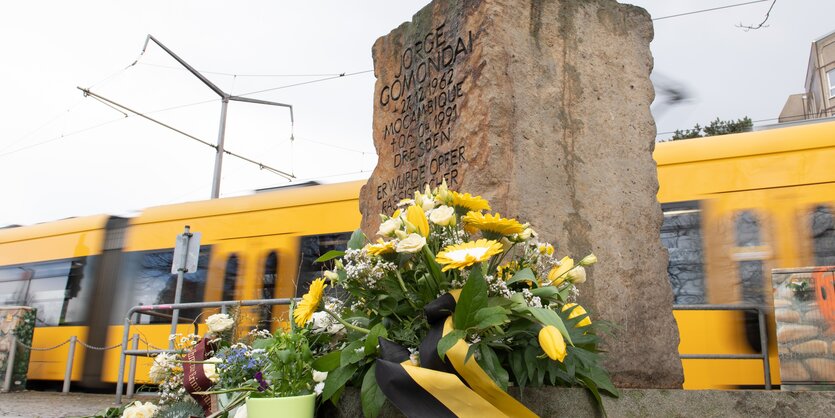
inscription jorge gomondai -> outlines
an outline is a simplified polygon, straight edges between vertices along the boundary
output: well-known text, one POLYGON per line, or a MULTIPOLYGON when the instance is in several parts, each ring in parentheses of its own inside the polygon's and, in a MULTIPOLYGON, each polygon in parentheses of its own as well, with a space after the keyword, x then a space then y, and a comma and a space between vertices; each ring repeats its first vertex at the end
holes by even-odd
POLYGON ((412 197, 411 193, 427 184, 435 188, 444 178, 451 187, 458 183, 459 170, 466 161, 466 146, 452 136, 452 125, 460 116, 460 102, 466 94, 466 76, 457 75, 454 67, 473 51, 473 33, 468 31, 463 37, 450 32, 445 21, 433 29, 409 42, 399 58, 399 67, 394 79, 383 86, 376 100, 384 119, 383 144, 388 150, 381 155, 391 159, 380 164, 392 164, 395 173, 394 177, 381 180, 376 189, 376 196, 383 213, 391 213, 401 199, 412 197))

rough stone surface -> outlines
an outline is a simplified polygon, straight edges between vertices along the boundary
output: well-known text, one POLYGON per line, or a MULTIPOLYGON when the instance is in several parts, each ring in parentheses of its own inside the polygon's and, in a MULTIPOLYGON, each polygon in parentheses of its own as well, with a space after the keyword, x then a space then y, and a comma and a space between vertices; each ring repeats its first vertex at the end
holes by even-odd
POLYGON ((659 238, 662 217, 656 194, 658 185, 653 155, 655 127, 649 109, 654 93, 649 77, 653 62, 648 48, 654 31, 648 14, 642 9, 608 0, 513 1, 509 0, 435 1, 416 14, 411 23, 405 23, 375 43, 373 51, 377 81, 374 98, 374 138, 379 163, 359 196, 364 230, 369 236, 377 232, 380 212, 391 213, 397 201, 427 183, 433 186, 446 178, 451 188, 489 198, 495 212, 532 223, 544 240, 556 243, 560 253, 581 257, 593 251, 601 261, 589 269, 590 281, 582 286, 580 300, 593 316, 616 323, 619 332, 604 344, 610 353, 605 363, 618 387, 676 388, 683 383, 682 371, 677 349, 680 337, 672 313, 673 295, 666 275, 667 257, 659 238))
POLYGON ((816 336, 818 333, 817 327, 806 325, 786 325, 777 330, 777 337, 780 342, 788 342, 816 336))
MULTIPOLYGON (((604 397, 604 405, 609 417, 633 417, 637 418, 652 417, 702 418, 723 417, 792 417, 805 418, 830 417, 835 409, 835 392, 740 391, 697 391, 642 389, 624 389, 619 399, 604 397)), ((601 417, 592 397, 584 389, 543 388, 539 389, 526 389, 521 399, 532 411, 543 417, 601 417)), ((349 391, 342 399, 341 410, 329 416, 340 417, 357 417, 362 415, 357 391, 349 391)), ((387 403, 380 418, 403 417, 395 408, 387 403)))
POLYGON ((775 311, 775 319, 778 321, 795 323, 800 321, 801 316, 799 312, 793 310, 785 309, 779 309, 775 311))
POLYGON ((784 381, 793 382, 808 381, 810 376, 809 373, 800 361, 784 360, 780 362, 781 379, 784 381))
POLYGON ((835 360, 828 358, 812 358, 804 360, 804 362, 810 373, 812 380, 826 382, 835 382, 835 360))
POLYGON ((812 340, 798 344, 791 348, 791 352, 802 354, 827 354, 828 345, 829 345, 826 341, 818 340, 812 340))

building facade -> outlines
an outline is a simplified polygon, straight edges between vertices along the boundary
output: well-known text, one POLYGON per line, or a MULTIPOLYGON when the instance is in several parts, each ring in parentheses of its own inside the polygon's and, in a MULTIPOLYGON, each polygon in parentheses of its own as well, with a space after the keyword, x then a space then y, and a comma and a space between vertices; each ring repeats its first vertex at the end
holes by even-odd
POLYGON ((811 48, 805 83, 805 92, 789 96, 779 117, 779 123, 835 116, 835 30, 827 35, 813 42, 811 48))

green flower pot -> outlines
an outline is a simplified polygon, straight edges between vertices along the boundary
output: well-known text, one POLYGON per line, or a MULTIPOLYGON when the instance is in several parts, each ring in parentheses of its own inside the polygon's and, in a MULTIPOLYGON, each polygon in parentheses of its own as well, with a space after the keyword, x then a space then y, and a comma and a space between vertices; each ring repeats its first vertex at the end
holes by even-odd
POLYGON ((314 415, 316 394, 305 395, 289 397, 269 398, 249 398, 246 402, 248 418, 270 418, 275 417, 300 418, 312 418, 314 415))

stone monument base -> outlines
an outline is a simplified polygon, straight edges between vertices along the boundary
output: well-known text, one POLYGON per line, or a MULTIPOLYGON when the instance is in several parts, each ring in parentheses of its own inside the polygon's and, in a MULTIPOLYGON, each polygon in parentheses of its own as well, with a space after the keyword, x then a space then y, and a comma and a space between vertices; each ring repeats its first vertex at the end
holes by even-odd
MULTIPOLYGON (((691 417, 698 418, 721 417, 830 417, 835 407, 835 392, 799 392, 752 390, 714 390, 692 391, 669 389, 623 389, 619 399, 604 397, 604 403, 608 417, 691 417)), ((579 388, 528 388, 520 398, 518 391, 511 392, 534 412, 543 417, 592 417, 601 416, 594 400, 587 390, 579 388)), ((362 413, 358 389, 347 390, 341 401, 340 410, 327 415, 337 417, 360 417, 362 413)), ((387 402, 379 417, 402 417, 398 410, 387 402)))

